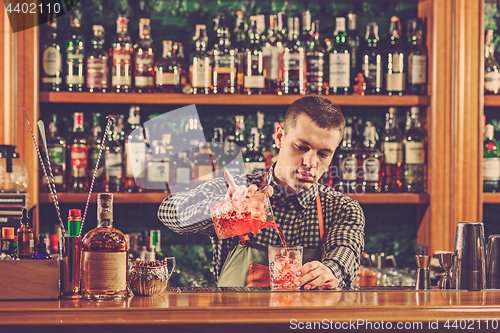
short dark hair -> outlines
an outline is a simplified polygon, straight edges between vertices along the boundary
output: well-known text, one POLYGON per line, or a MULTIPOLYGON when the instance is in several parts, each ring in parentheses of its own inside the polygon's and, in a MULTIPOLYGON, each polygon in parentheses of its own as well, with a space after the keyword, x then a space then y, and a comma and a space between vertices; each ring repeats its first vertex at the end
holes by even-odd
POLYGON ((335 105, 328 99, 315 95, 309 95, 301 98, 293 102, 288 109, 284 119, 284 127, 285 133, 288 129, 296 126, 297 119, 300 114, 307 114, 320 128, 333 129, 339 130, 342 135, 344 131, 346 122, 340 107, 335 105))

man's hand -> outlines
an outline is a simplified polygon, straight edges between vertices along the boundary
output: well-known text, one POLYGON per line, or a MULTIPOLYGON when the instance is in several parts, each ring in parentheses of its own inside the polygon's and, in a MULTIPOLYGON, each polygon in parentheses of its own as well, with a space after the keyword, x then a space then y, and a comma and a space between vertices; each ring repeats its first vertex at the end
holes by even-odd
POLYGON ((299 278, 298 282, 300 286, 304 285, 304 290, 315 289, 332 289, 336 288, 339 284, 339 280, 335 277, 330 269, 319 261, 313 261, 307 263, 303 265, 297 274, 299 278))

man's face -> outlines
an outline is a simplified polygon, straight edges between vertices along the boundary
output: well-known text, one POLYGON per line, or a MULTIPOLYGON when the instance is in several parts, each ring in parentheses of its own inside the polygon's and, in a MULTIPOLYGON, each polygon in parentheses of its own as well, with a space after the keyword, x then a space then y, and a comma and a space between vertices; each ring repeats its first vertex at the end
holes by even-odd
POLYGON ((288 128, 285 134, 282 127, 277 128, 275 143, 280 150, 277 162, 274 171, 275 175, 282 186, 287 185, 296 193, 309 188, 318 180, 327 169, 341 140, 342 136, 338 129, 330 129, 320 128, 308 115, 300 114, 297 118, 296 126, 288 128))

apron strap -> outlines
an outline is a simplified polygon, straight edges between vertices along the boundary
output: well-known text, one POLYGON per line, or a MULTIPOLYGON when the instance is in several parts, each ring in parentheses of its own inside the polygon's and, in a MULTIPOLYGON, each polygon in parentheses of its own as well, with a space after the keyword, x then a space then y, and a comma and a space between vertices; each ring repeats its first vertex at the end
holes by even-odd
MULTIPOLYGON (((239 235, 240 243, 241 245, 245 245, 246 242, 250 240, 250 239, 247 233, 243 235, 239 235)), ((266 174, 265 173, 261 182, 259 190, 262 190, 264 187, 266 178, 266 174)))
POLYGON ((321 254, 321 260, 323 256, 323 250, 324 230, 324 222, 322 209, 320 197, 319 192, 319 190, 316 194, 316 199, 318 215, 318 219, 320 235, 320 239, 321 243, 320 242, 321 254))

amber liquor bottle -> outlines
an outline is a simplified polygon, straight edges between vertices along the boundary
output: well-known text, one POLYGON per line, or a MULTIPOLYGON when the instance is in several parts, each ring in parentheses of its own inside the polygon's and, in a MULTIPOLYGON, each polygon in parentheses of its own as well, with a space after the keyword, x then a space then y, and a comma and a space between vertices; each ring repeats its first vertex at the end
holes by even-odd
POLYGON ((304 43, 298 38, 299 32, 299 17, 292 17, 288 19, 288 40, 284 46, 283 51, 280 56, 280 71, 279 75, 280 87, 278 94, 305 94, 306 92, 307 75, 306 66, 306 48, 304 43))
POLYGON ((18 239, 18 255, 20 259, 29 259, 33 256, 34 250, 34 241, 33 230, 29 226, 29 220, 28 213, 27 209, 23 208, 22 211, 22 216, 20 219, 20 226, 17 231, 18 239))
MULTIPOLYGON (((54 113, 48 127, 47 143, 48 157, 50 160, 54 183, 58 192, 65 192, 67 189, 67 172, 66 155, 66 140, 58 135, 57 124, 57 115, 54 113)), ((47 181, 42 171, 40 171, 40 190, 44 192, 49 192, 49 189, 47 185, 47 181)))
POLYGON ((395 107, 391 107, 386 115, 386 123, 381 145, 384 156, 384 160, 382 172, 383 172, 383 179, 382 192, 401 192, 404 178, 403 173, 403 138, 401 133, 397 126, 396 115, 397 111, 395 107))
POLYGON ((212 52, 213 56, 213 66, 212 71, 213 81, 213 93, 224 93, 233 94, 236 92, 237 84, 237 49, 231 46, 229 31, 224 20, 219 19, 218 35, 219 33, 220 35, 218 43, 214 45, 212 52))
POLYGON ((134 47, 134 83, 135 91, 139 93, 150 93, 154 91, 154 64, 155 50, 153 46, 153 41, 150 36, 150 19, 144 18, 139 19, 139 39, 134 47))
POLYGON ((257 16, 251 16, 250 20, 251 24, 251 28, 249 30, 249 38, 250 42, 247 46, 245 53, 244 80, 244 92, 249 95, 254 94, 260 94, 265 93, 265 82, 263 70, 263 54, 260 42, 260 36, 257 30, 257 16))
POLYGON ((97 199, 97 216, 98 226, 87 233, 82 240, 82 261, 81 290, 85 299, 104 300, 124 299, 127 295, 127 288, 126 284, 127 276, 127 261, 128 241, 124 234, 120 231, 113 227, 113 195, 109 193, 99 193, 97 199))
POLYGON ((395 16, 391 17, 390 34, 390 43, 386 60, 385 84, 388 95, 403 95, 405 90, 406 70, 406 66, 405 51, 401 41, 401 32, 400 19, 395 16))
POLYGON ((58 23, 55 14, 49 14, 49 18, 47 24, 47 31, 45 40, 42 46, 41 86, 43 91, 60 91, 63 83, 62 74, 62 60, 61 47, 58 35, 58 23))
POLYGON ((117 34, 110 49, 109 55, 111 60, 111 90, 115 92, 129 92, 132 88, 132 70, 133 64, 132 60, 133 52, 133 48, 131 39, 128 33, 127 25, 128 21, 126 17, 119 16, 117 20, 117 34))
POLYGON ((163 40, 163 51, 162 56, 157 62, 155 66, 155 85, 158 92, 168 93, 177 92, 181 92, 181 70, 179 65, 176 61, 173 56, 173 44, 171 40, 163 40))
POLYGON ((364 132, 364 137, 363 146, 359 154, 359 170, 360 174, 359 177, 361 185, 361 189, 363 193, 365 192, 372 193, 381 192, 382 184, 381 167, 383 156, 380 150, 376 148, 378 137, 375 127, 372 122, 368 121, 367 120, 364 132))
POLYGON ((75 192, 82 193, 87 191, 89 184, 86 172, 88 161, 88 143, 87 136, 84 132, 84 122, 83 113, 79 112, 74 112, 74 121, 73 132, 70 139, 68 141, 68 151, 71 169, 69 177, 68 186, 70 192, 75 192))
POLYGON ((66 52, 66 86, 68 91, 75 91, 82 92, 84 87, 85 71, 84 67, 85 61, 85 43, 82 35, 81 26, 81 15, 79 10, 77 8, 71 12, 71 20, 70 25, 71 37, 67 43, 66 52))
POLYGON ((93 37, 91 41, 93 49, 87 58, 87 74, 86 87, 89 92, 105 92, 109 90, 109 77, 108 60, 109 58, 108 53, 104 48, 104 27, 101 25, 93 25, 93 37))
POLYGON ((196 25, 195 46, 195 51, 190 55, 189 76, 193 91, 193 94, 209 94, 211 89, 212 67, 210 56, 207 52, 207 48, 206 25, 196 25))

